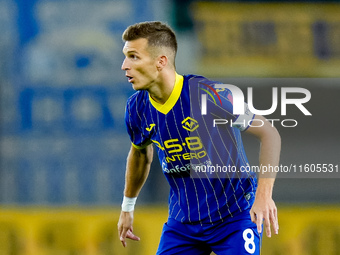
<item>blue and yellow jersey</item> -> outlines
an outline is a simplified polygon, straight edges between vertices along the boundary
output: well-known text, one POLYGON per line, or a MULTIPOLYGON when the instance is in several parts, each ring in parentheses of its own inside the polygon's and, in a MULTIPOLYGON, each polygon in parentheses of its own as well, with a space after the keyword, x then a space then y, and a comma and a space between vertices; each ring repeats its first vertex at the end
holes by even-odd
POLYGON ((239 116, 233 114, 233 97, 228 89, 214 89, 214 82, 200 76, 191 75, 183 76, 176 74, 176 81, 175 86, 168 100, 162 106, 150 97, 147 91, 138 91, 128 99, 127 103, 125 119, 128 132, 133 145, 138 148, 142 148, 152 143, 156 146, 160 163, 164 174, 170 185, 169 204, 169 217, 184 223, 215 223, 226 219, 251 207, 256 189, 256 176, 248 173, 240 174, 241 167, 247 166, 248 162, 242 142, 240 129, 245 130, 254 117, 249 111, 239 116), (202 105, 201 94, 209 94, 206 101, 207 115, 202 115, 201 111, 202 105), (229 123, 246 123, 246 126, 240 125, 212 125, 215 119, 223 120, 229 123), (223 171, 212 174, 206 171, 207 167, 213 167, 218 170, 231 168, 235 171, 223 171), (212 89, 216 95, 210 93, 212 89))

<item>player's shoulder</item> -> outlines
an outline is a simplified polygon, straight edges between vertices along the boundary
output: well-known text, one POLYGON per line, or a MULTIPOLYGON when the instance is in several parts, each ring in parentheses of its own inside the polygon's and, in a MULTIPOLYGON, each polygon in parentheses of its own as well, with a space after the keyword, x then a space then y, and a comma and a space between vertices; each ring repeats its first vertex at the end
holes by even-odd
POLYGON ((216 88, 215 85, 219 84, 223 84, 223 82, 214 80, 201 75, 189 74, 190 75, 185 75, 184 77, 187 82, 188 86, 194 91, 198 91, 200 93, 206 93, 206 89, 214 92, 214 94, 218 94, 226 98, 230 98, 232 96, 230 90, 226 88, 216 88))
POLYGON ((220 83, 220 82, 212 80, 204 76, 195 74, 186 74, 188 75, 183 75, 185 80, 187 81, 189 85, 193 85, 208 84, 213 84, 220 83))
POLYGON ((139 90, 129 97, 127 100, 126 106, 130 108, 135 108, 137 109, 145 105, 145 101, 148 99, 148 95, 147 91, 143 90, 139 90))
POLYGON ((193 80, 199 81, 203 80, 207 80, 209 79, 201 75, 193 74, 186 74, 182 76, 185 78, 183 79, 188 81, 193 80))

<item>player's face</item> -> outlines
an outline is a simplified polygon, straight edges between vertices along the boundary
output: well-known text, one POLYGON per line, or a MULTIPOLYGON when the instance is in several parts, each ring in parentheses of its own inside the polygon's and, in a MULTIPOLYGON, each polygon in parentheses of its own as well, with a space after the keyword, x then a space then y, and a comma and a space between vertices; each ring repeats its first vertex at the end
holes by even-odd
POLYGON ((141 38, 136 40, 131 41, 127 41, 124 46, 123 51, 125 58, 122 65, 122 70, 124 70, 129 82, 130 82, 135 90, 145 90, 150 88, 157 78, 158 73, 157 66, 157 59, 151 56, 150 52, 148 50, 148 42, 146 38, 141 38))

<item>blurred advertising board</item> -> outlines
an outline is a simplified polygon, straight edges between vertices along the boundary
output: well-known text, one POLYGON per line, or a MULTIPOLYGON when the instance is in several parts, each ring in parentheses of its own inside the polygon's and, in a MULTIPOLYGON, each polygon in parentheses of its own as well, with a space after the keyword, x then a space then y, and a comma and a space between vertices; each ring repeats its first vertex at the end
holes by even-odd
POLYGON ((197 2, 193 7, 196 31, 198 36, 201 49, 201 54, 199 62, 199 72, 209 76, 219 77, 223 76, 282 77, 339 77, 340 57, 340 4, 320 3, 237 3, 215 2, 197 2))

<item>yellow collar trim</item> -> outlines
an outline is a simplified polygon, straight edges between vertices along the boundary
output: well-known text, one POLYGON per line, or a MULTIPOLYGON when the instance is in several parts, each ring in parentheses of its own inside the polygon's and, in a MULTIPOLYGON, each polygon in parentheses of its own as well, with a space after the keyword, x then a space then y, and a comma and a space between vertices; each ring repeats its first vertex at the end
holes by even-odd
POLYGON ((160 112, 166 115, 174 106, 178 100, 180 96, 182 90, 184 78, 183 76, 176 73, 176 77, 175 84, 174 88, 170 95, 170 96, 167 101, 163 104, 161 104, 152 99, 150 95, 149 94, 149 99, 154 108, 160 112))

